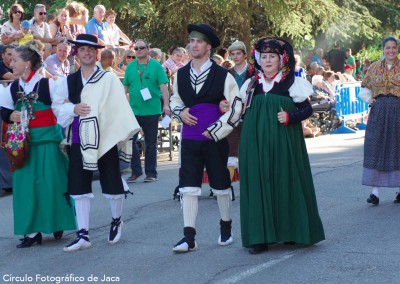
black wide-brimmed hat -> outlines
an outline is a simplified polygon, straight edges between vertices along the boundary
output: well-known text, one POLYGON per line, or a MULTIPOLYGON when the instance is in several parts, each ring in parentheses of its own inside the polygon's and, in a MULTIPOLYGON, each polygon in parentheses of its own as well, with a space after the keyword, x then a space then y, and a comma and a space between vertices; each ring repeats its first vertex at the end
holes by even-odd
POLYGON ((197 25, 193 24, 189 24, 187 27, 189 34, 193 31, 196 31, 201 33, 205 35, 210 41, 212 48, 215 48, 219 46, 220 44, 220 40, 216 34, 213 28, 206 24, 199 24, 197 25))
POLYGON ((75 41, 71 40, 66 40, 70 43, 76 45, 85 46, 89 46, 94 47, 100 49, 100 48, 104 48, 106 46, 100 45, 98 44, 98 40, 96 36, 89 34, 79 34, 76 39, 75 41))

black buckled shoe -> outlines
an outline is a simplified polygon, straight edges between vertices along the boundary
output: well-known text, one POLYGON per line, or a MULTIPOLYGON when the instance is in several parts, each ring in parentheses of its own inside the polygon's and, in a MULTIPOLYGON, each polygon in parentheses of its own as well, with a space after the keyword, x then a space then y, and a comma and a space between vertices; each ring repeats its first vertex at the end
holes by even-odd
POLYGON ((379 203, 379 198, 375 195, 371 193, 368 199, 367 198, 367 203, 370 203, 374 205, 378 205, 379 203))
POLYGON ((266 244, 254 244, 256 245, 251 245, 249 249, 249 253, 252 254, 258 254, 262 253, 266 251, 268 251, 268 245, 266 244))
POLYGON ((395 198, 394 203, 398 204, 399 202, 400 204, 400 192, 397 192, 397 194, 395 198))
POLYGON ((42 234, 39 232, 32 238, 25 236, 20 244, 15 247, 20 248, 24 248, 32 246, 34 243, 38 243, 36 244, 41 245, 42 241, 42 234))
POLYGON ((123 223, 120 219, 122 218, 120 217, 118 218, 113 219, 113 220, 111 224, 109 236, 108 241, 110 244, 114 244, 118 242, 120 240, 122 232, 122 227, 123 223))

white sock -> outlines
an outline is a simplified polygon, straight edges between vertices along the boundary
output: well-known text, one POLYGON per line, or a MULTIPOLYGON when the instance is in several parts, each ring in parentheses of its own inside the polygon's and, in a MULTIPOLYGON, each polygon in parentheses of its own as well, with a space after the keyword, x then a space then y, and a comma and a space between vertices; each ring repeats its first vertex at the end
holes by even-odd
POLYGON ((190 227, 195 228, 196 220, 198 212, 198 196, 185 194, 183 196, 183 202, 182 207, 183 205, 183 211, 184 227, 190 227))
POLYGON ((231 219, 231 207, 232 203, 231 198, 231 194, 225 194, 223 195, 217 195, 217 200, 221 218, 224 221, 230 221, 231 219))
POLYGON ((109 201, 110 206, 112 215, 113 216, 111 217, 115 219, 121 217, 122 213, 123 205, 123 196, 125 195, 116 195, 119 197, 115 198, 107 198, 109 201))
POLYGON ((373 194, 377 197, 379 197, 379 187, 372 187, 372 194, 373 194))
POLYGON ((90 203, 90 198, 88 197, 82 197, 75 199, 74 197, 76 215, 78 228, 79 230, 84 229, 88 231, 89 231, 89 223, 90 203))

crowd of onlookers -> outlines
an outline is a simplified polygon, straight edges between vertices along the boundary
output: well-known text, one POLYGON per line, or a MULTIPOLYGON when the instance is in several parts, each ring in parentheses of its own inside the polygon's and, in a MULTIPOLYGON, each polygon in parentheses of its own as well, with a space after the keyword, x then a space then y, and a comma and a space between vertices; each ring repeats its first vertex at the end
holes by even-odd
MULTIPOLYGON (((4 17, 4 22, 1 26, 1 36, 0 43, 2 58, 0 65, 0 80, 12 80, 16 79, 10 66, 13 48, 33 41, 38 50, 43 54, 44 65, 41 71, 46 78, 66 76, 79 68, 79 64, 70 45, 67 40, 74 40, 78 34, 85 33, 95 35, 98 39, 98 43, 107 46, 103 51, 99 51, 97 66, 102 69, 113 72, 122 79, 126 70, 126 66, 136 58, 137 46, 115 23, 117 13, 112 10, 106 10, 103 5, 96 5, 93 10, 93 17, 89 17, 89 9, 81 3, 73 1, 69 3, 55 14, 48 14, 45 5, 37 4, 34 8, 32 19, 24 19, 25 12, 21 4, 12 4, 6 16, 0 9, 0 18, 4 17)), ((335 91, 337 83, 354 82, 361 80, 367 71, 371 63, 367 58, 362 66, 360 60, 355 59, 350 48, 343 50, 336 43, 332 49, 325 54, 323 48, 316 48, 315 51, 310 51, 304 56, 299 49, 295 54, 296 63, 295 72, 296 76, 308 79, 316 90, 314 100, 327 100, 334 105, 335 97, 335 91)), ((148 55, 161 63, 171 81, 170 88, 171 93, 174 74, 191 59, 189 47, 172 46, 165 54, 160 48, 150 48, 148 55)), ((241 68, 243 63, 234 60, 227 48, 221 48, 210 56, 216 63, 232 71, 239 62, 241 68)), ((305 136, 314 137, 320 134, 320 129, 312 124, 308 120, 303 123, 305 136)))

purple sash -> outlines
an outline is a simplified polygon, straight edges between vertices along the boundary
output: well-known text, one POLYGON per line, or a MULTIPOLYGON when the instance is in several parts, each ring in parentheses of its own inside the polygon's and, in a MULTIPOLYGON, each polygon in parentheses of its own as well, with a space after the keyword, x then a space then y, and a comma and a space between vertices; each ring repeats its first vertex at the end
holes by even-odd
POLYGON ((201 134, 206 130, 206 128, 208 127, 213 123, 217 121, 222 115, 219 110, 219 105, 208 103, 204 103, 202 104, 198 104, 190 108, 189 113, 197 118, 197 124, 194 126, 190 126, 186 124, 183 124, 182 133, 182 139, 207 141, 210 140, 201 134))
POLYGON ((79 116, 75 116, 72 125, 72 144, 80 144, 79 127, 79 116))

